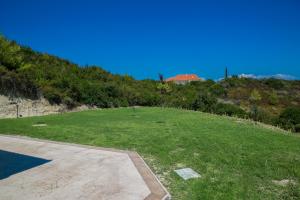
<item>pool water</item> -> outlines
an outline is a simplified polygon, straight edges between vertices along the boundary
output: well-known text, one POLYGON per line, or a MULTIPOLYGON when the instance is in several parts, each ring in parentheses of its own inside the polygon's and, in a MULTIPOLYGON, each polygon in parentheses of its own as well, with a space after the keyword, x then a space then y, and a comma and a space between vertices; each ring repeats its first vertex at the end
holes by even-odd
POLYGON ((15 174, 20 173, 24 171, 44 164, 51 161, 46 159, 31 156, 3 150, 0 150, 0 180, 7 178, 15 174))

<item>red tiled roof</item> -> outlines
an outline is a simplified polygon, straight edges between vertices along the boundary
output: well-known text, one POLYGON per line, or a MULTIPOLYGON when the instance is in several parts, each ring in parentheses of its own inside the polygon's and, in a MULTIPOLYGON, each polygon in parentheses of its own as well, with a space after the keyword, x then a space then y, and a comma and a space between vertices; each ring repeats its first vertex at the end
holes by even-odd
POLYGON ((165 80, 168 82, 171 81, 195 81, 202 80, 195 74, 180 74, 178 75, 174 76, 176 77, 171 77, 165 80))

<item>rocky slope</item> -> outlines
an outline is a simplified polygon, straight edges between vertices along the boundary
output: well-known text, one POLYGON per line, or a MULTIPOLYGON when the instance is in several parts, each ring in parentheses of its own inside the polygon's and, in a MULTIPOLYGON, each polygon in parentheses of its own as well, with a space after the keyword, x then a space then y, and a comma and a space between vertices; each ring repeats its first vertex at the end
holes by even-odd
POLYGON ((23 98, 15 99, 11 99, 6 96, 2 95, 0 95, 0 118, 16 118, 17 116, 21 117, 38 116, 50 114, 55 114, 65 112, 78 111, 92 109, 92 108, 84 105, 73 109, 68 109, 66 105, 60 104, 61 105, 53 104, 51 105, 47 99, 43 98, 36 100, 27 99, 23 98))

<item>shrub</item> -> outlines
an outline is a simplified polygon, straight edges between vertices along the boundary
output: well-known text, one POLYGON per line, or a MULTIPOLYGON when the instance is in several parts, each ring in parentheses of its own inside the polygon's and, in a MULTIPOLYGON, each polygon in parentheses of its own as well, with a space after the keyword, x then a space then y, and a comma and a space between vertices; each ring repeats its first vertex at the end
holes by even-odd
POLYGON ((76 101, 75 103, 74 100, 71 98, 67 96, 63 98, 62 102, 70 109, 76 107, 77 103, 76 105, 76 101))
POLYGON ((213 112, 215 108, 217 101, 216 97, 207 92, 200 92, 192 105, 192 109, 195 110, 197 110, 205 112, 213 112))
POLYGON ((157 89, 162 93, 160 94, 165 94, 171 92, 171 86, 170 88, 169 84, 160 82, 159 84, 158 82, 157 89))
POLYGON ((272 105, 277 105, 279 101, 276 91, 272 91, 272 93, 270 93, 269 98, 269 103, 272 105))
POLYGON ((217 83, 209 87, 211 93, 217 96, 225 96, 226 92, 223 86, 217 83))
POLYGON ((263 82, 270 87, 274 89, 283 89, 284 85, 284 82, 282 80, 273 78, 268 78, 270 79, 265 79, 263 82))
POLYGON ((0 36, 0 47, 1 45, 0 52, 0 64, 4 65, 5 66, 10 70, 15 70, 19 68, 22 64, 23 59, 23 55, 21 53, 21 47, 14 42, 11 42, 5 39, 4 37, 0 36))
POLYGON ((300 124, 296 124, 295 127, 295 132, 298 132, 299 134, 300 130, 300 124))
POLYGON ((262 98, 259 91, 256 89, 252 90, 252 91, 249 98, 250 102, 254 103, 258 103, 261 99, 262 98))
POLYGON ((259 109, 257 105, 260 100, 261 100, 261 96, 258 90, 256 89, 252 90, 252 91, 250 95, 249 100, 251 103, 252 104, 251 107, 250 117, 255 121, 261 121, 261 119, 263 119, 264 114, 262 110, 259 109))
POLYGON ((43 88, 43 94, 46 99, 52 104, 60 104, 62 101, 62 94, 56 89, 52 87, 48 86, 47 86, 43 88))
POLYGON ((285 109, 280 115, 277 121, 277 125, 281 126, 283 128, 288 129, 294 131, 299 131, 300 117, 300 107, 292 107, 285 109))
POLYGON ((227 96, 229 98, 233 99, 248 100, 249 96, 249 90, 246 88, 240 87, 236 87, 238 88, 231 88, 228 93, 227 96))
POLYGON ((274 120, 271 115, 255 104, 253 105, 252 105, 249 115, 249 117, 255 121, 257 121, 269 124, 274 124, 274 120))
POLYGON ((235 105, 229 104, 219 103, 216 105, 215 112, 217 114, 225 114, 225 115, 241 117, 246 117, 247 115, 247 114, 244 110, 239 107, 235 105))
POLYGON ((35 84, 23 74, 19 74, 13 71, 8 71, 4 69, 4 68, 0 66, 0 93, 8 96, 15 97, 24 97, 34 99, 38 98, 39 94, 39 91, 35 84))

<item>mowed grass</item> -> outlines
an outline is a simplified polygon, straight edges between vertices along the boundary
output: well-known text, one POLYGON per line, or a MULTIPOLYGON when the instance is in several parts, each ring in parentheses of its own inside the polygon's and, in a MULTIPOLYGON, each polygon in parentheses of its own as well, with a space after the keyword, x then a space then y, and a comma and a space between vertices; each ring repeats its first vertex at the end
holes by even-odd
POLYGON ((18 119, 0 119, 0 134, 16 134, 45 139, 98 146, 132 150, 136 151, 141 155, 171 193, 173 199, 289 199, 300 199, 300 137, 282 131, 267 129, 253 123, 226 117, 218 116, 197 112, 173 109, 159 108, 120 108, 89 111, 18 119), (185 167, 189 167, 201 174, 202 178, 185 181, 176 175, 173 170, 185 167), (274 184, 271 180, 281 180, 284 179, 293 179, 297 185, 279 186, 274 184), (31 126, 40 123, 44 123, 48 126, 35 127, 31 126))

